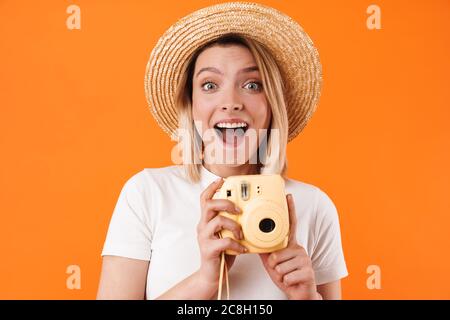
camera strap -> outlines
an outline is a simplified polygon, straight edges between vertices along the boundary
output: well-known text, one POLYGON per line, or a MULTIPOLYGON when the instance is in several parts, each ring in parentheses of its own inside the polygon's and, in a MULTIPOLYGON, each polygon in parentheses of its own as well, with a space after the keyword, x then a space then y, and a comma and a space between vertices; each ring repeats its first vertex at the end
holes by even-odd
MULTIPOLYGON (((229 300, 229 289, 228 270, 227 265, 225 262, 225 253, 226 252, 222 251, 221 256, 220 271, 219 280, 218 295, 217 300, 221 300, 222 290, 223 277, 225 273, 226 288, 227 292, 227 300, 229 300)), ((222 238, 220 234, 218 236, 222 238)))

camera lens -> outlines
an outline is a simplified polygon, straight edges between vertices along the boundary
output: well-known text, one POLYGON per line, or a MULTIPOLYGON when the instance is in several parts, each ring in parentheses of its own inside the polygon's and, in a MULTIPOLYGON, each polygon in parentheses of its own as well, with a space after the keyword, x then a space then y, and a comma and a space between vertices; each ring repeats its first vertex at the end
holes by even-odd
POLYGON ((259 224, 259 229, 263 232, 267 233, 273 231, 275 228, 275 223, 272 219, 268 218, 264 218, 266 219, 261 220, 259 224))

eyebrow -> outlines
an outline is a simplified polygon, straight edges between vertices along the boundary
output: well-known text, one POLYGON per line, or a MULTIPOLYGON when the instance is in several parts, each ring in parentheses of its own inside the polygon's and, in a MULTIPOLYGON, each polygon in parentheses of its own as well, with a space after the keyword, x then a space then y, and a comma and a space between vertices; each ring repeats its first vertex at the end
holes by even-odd
MULTIPOLYGON (((196 77, 198 77, 201 72, 208 71, 212 72, 222 75, 224 74, 219 70, 217 68, 211 67, 206 67, 201 69, 197 72, 196 77)), ((238 74, 243 73, 247 73, 259 70, 257 66, 251 66, 242 69, 238 71, 238 74)))

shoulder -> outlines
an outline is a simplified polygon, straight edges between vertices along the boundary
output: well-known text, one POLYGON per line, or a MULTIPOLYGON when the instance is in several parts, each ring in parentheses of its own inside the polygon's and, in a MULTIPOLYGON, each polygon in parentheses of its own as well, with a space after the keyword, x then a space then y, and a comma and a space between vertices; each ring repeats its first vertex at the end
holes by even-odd
POLYGON ((315 198, 320 190, 317 186, 304 182, 290 178, 286 178, 285 181, 286 191, 293 194, 293 196, 297 195, 301 195, 303 197, 307 197, 312 199, 315 198))
POLYGON ((320 220, 329 218, 333 219, 338 214, 334 203, 327 192, 315 185, 289 178, 285 180, 286 192, 292 194, 296 207, 301 206, 305 211, 305 209, 315 216, 316 220, 320 220))
POLYGON ((311 184, 289 178, 285 180, 286 192, 291 193, 295 197, 299 197, 303 199, 303 201, 307 200, 309 202, 313 202, 317 204, 326 202, 331 201, 327 193, 326 193, 320 188, 312 184, 311 184))
POLYGON ((181 166, 167 166, 169 167, 153 168, 145 168, 137 172, 126 178, 124 183, 123 183, 121 192, 129 198, 133 198, 144 202, 149 201, 151 197, 158 195, 166 190, 168 186, 185 181, 184 176, 184 172, 181 166))
POLYGON ((138 172, 133 174, 126 180, 125 185, 129 185, 135 187, 142 188, 149 187, 153 184, 163 183, 167 181, 173 181, 179 179, 185 179, 184 172, 181 166, 175 165, 171 166, 156 168, 145 168, 138 172))

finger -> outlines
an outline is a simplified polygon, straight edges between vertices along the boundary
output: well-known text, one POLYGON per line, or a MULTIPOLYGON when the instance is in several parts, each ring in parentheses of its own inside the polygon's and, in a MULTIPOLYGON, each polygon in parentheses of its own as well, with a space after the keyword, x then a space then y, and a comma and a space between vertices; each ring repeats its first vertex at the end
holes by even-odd
POLYGON ((217 257, 223 251, 228 250, 232 250, 241 253, 247 252, 247 249, 242 245, 235 240, 227 237, 228 238, 223 238, 212 240, 211 241, 211 252, 214 257, 217 257))
POLYGON ((298 269, 301 269, 303 265, 303 261, 300 256, 295 256, 295 257, 291 259, 281 263, 275 266, 275 271, 281 275, 284 275, 298 269))
POLYGON ((282 282, 282 277, 283 275, 278 274, 271 266, 270 268, 269 261, 270 253, 260 253, 259 255, 264 267, 270 276, 278 282, 282 282))
POLYGON ((291 244, 296 244, 297 242, 296 238, 297 222, 297 218, 295 209, 295 205, 293 199, 292 194, 288 194, 286 197, 288 206, 289 216, 290 229, 289 234, 289 238, 288 245, 291 244))
POLYGON ((214 195, 218 188, 219 189, 221 187, 224 181, 223 178, 219 178, 213 182, 201 193, 200 198, 200 203, 203 204, 207 201, 205 200, 211 199, 214 195))
POLYGON ((268 263, 271 268, 275 268, 275 266, 281 263, 291 259, 297 256, 301 256, 302 257, 307 256, 306 252, 303 247, 302 247, 298 245, 295 247, 288 247, 284 249, 274 252, 269 256, 268 263))
POLYGON ((303 269, 298 269, 291 272, 283 276, 282 280, 284 284, 288 286, 295 285, 301 283, 314 283, 315 275, 314 277, 314 272, 312 268, 301 268, 303 269))
POLYGON ((218 215, 209 222, 207 226, 205 231, 208 238, 214 238, 214 235, 218 232, 223 229, 226 229, 232 231, 235 238, 239 240, 241 240, 243 237, 240 224, 239 224, 235 221, 229 218, 222 216, 218 215))
POLYGON ((297 255, 295 251, 291 248, 287 248, 279 251, 274 252, 270 254, 268 259, 267 262, 270 268, 274 269, 278 264, 293 258, 297 255))
POLYGON ((234 203, 229 200, 225 199, 208 199, 204 205, 203 210, 205 212, 203 215, 203 220, 206 224, 207 223, 211 220, 217 215, 219 211, 225 211, 229 213, 235 214, 239 214, 241 213, 241 209, 234 204, 234 203))

